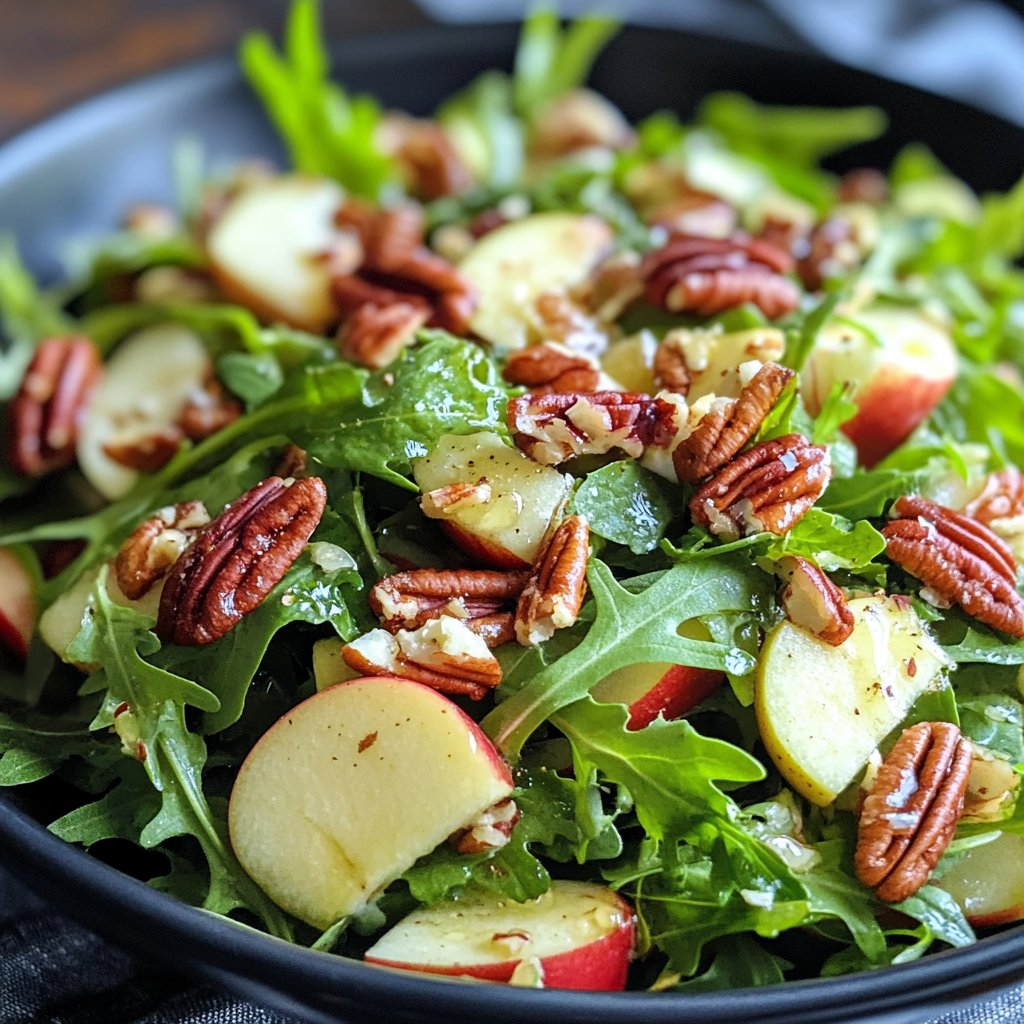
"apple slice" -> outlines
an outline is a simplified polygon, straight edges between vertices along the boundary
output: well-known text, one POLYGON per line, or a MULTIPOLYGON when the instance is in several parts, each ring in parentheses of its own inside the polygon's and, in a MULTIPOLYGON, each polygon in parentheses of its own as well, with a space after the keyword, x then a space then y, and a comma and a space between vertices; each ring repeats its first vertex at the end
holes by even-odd
POLYGON ((992 841, 971 849, 947 872, 932 883, 952 895, 964 912, 966 918, 974 927, 988 927, 1018 921, 1024 919, 1024 836, 1010 833, 1002 833, 992 841))
POLYGON ((476 288, 478 304, 469 324, 475 333, 501 350, 509 351, 524 348, 529 342, 527 321, 523 311, 532 309, 537 298, 545 292, 561 291, 580 283, 612 246, 613 233, 606 223, 591 215, 559 212, 534 214, 508 223, 484 235, 469 251, 459 265, 460 272, 476 288))
POLYGON ((848 601, 855 620, 852 634, 840 646, 833 646, 786 620, 770 631, 760 655, 755 682, 755 710, 765 748, 783 776, 808 801, 823 806, 833 801, 861 772, 880 742, 904 719, 918 695, 941 686, 941 678, 951 663, 905 599, 874 595, 848 601))
POLYGON ((542 466, 489 431, 471 434, 442 436, 428 455, 413 462, 413 475, 424 495, 423 512, 436 519, 461 551, 480 563, 498 568, 530 568, 555 514, 568 498, 572 479, 553 468, 542 466), (456 492, 437 493, 454 485, 467 485, 456 492), (447 503, 445 498, 462 495, 460 499, 447 503))
POLYGON ((241 766, 230 798, 228 818, 231 843, 240 862, 256 883, 284 909, 320 929, 364 908, 377 893, 458 829, 465 827, 514 790, 509 768, 477 725, 446 697, 418 683, 392 677, 368 677, 328 687, 291 710, 260 738, 241 766))
POLYGON ((955 379, 958 367, 956 350, 947 325, 914 308, 875 305, 851 315, 866 330, 860 330, 848 323, 831 322, 824 327, 809 355, 801 379, 801 392, 811 415, 817 415, 835 383, 853 383, 858 413, 841 428, 857 447, 860 462, 869 468, 903 442, 943 398, 955 379))
POLYGON ((591 883, 555 880, 546 894, 521 904, 486 892, 414 912, 381 937, 365 954, 365 961, 410 971, 508 982, 521 965, 535 964, 544 987, 584 990, 622 990, 625 986, 634 939, 634 914, 624 899, 606 887, 591 883))
POLYGON ((216 221, 206 241, 212 275, 224 297, 245 306, 267 321, 279 321, 321 335, 338 316, 330 293, 331 261, 325 257, 336 247, 340 237, 333 218, 342 201, 342 191, 334 182, 314 177, 280 176, 254 185, 240 192, 216 221))
MULTIPOLYGON (((42 639, 61 659, 89 674, 100 666, 72 661, 67 657, 67 649, 81 628, 91 603, 91 596, 101 570, 99 566, 86 572, 48 606, 39 619, 39 632, 42 639)), ((109 563, 106 581, 107 594, 113 603, 136 609, 139 613, 156 620, 165 580, 158 581, 142 598, 133 601, 124 594, 118 585, 113 565, 109 563)))
POLYGON ((37 572, 33 572, 30 561, 16 549, 9 547, 0 547, 0 647, 5 647, 20 659, 25 659, 29 643, 35 630, 38 613, 38 589, 40 581, 37 572))
POLYGON ((615 380, 628 392, 654 394, 658 389, 654 378, 653 363, 659 344, 658 338, 649 330, 645 329, 612 343, 601 359, 602 370, 615 380))
POLYGON ((336 636, 322 638, 314 642, 312 650, 312 665, 314 680, 317 692, 344 682, 348 682, 361 677, 358 673, 348 667, 341 654, 346 643, 336 636))
POLYGON ((203 343, 194 332, 178 324, 164 324, 147 328, 134 334, 119 345, 108 362, 99 384, 90 397, 77 442, 77 456, 80 467, 87 480, 108 500, 115 500, 128 492, 138 479, 140 473, 111 459, 104 450, 106 445, 120 441, 158 436, 173 430, 189 397, 202 389, 212 372, 212 364, 203 343))
POLYGON ((666 721, 681 718, 708 697, 725 679, 725 675, 719 671, 660 662, 639 664, 618 669, 608 675, 591 690, 591 696, 599 702, 623 704, 628 708, 629 716, 626 728, 631 731, 642 729, 661 715, 666 721))

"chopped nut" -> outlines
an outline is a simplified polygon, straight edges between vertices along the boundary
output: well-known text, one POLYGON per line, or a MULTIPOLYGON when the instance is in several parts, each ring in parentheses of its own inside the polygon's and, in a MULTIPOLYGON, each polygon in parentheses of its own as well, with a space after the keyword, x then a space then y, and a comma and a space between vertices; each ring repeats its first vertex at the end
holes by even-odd
POLYGON ((399 630, 393 634, 384 629, 375 629, 342 648, 342 658, 350 668, 365 675, 393 675, 411 679, 445 693, 461 694, 477 700, 499 684, 501 677, 500 666, 482 638, 473 633, 460 619, 445 615, 430 619, 416 630, 399 630))
POLYGON ((130 600, 139 600, 161 579, 165 577, 196 536, 199 530, 211 521, 204 504, 198 501, 191 501, 163 508, 147 519, 122 543, 114 562, 114 568, 118 586, 130 600))
POLYGON ((481 477, 475 484, 454 483, 424 493, 421 498, 421 507, 425 515, 431 518, 441 518, 461 509, 490 503, 492 495, 492 489, 486 477, 481 477))
POLYGON ((776 571, 786 583, 781 595, 781 602, 788 618, 796 625, 807 630, 834 647, 842 644, 853 632, 854 618, 843 593, 820 568, 802 557, 788 556, 777 562, 776 571))
POLYGON ((677 427, 677 408, 670 402, 644 394, 602 391, 575 393, 519 396, 509 402, 507 416, 514 443, 534 460, 544 465, 556 465, 583 454, 603 454, 618 448, 631 457, 639 457, 648 445, 665 444, 675 435, 677 427))
POLYGON ((514 828, 522 815, 513 799, 505 799, 483 812, 475 822, 451 836, 449 841, 459 853, 470 855, 495 851, 507 844, 514 828))

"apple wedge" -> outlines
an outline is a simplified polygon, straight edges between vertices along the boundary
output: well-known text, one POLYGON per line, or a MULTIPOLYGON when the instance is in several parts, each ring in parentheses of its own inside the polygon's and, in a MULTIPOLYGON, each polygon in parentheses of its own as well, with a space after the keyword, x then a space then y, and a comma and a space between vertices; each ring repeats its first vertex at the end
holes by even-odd
POLYGON ((25 659, 31 638, 35 630, 38 616, 38 589, 40 581, 37 573, 32 570, 30 562, 14 548, 0 546, 0 647, 7 649, 20 659, 25 659))
POLYGON ((554 468, 542 466, 489 431, 471 434, 442 436, 428 455, 413 462, 413 475, 423 494, 422 506, 426 515, 439 521, 446 533, 463 552, 479 563, 497 568, 530 568, 555 514, 567 500, 572 480, 554 468))
POLYGON ((511 794, 513 785, 508 767, 478 726, 447 698, 423 685, 395 677, 369 677, 328 687, 291 710, 263 735, 243 762, 231 793, 228 816, 231 845, 246 871, 280 907, 320 929, 364 908, 379 891, 459 829, 511 794))
POLYGON ((560 212, 537 213, 508 223, 484 235, 469 251, 459 265, 460 272, 477 290, 478 304, 469 324, 475 333, 501 350, 508 351, 524 348, 530 342, 524 310, 532 309, 537 298, 545 292, 561 291, 580 283, 613 245, 613 233, 606 223, 591 215, 560 212))
POLYGON ((477 894, 414 912, 387 932, 365 953, 366 962, 417 972, 508 982, 522 965, 533 963, 544 987, 599 991, 624 989, 634 940, 634 914, 624 899, 608 888, 591 883, 555 880, 546 894, 521 904, 490 894, 477 894))
POLYGON ((1010 833, 1002 833, 992 841, 971 849, 947 872, 932 883, 952 895, 964 912, 966 918, 974 927, 989 927, 1024 920, 1024 836, 1010 833))
POLYGON ((343 199, 341 189, 333 182, 315 177, 283 176, 264 181, 240 192, 216 221, 206 241, 212 275, 224 297, 246 307, 267 321, 281 321, 312 333, 323 334, 338 315, 330 293, 331 263, 326 257, 338 243, 339 233, 333 218, 343 199))
POLYGON ((194 332, 178 324, 162 324, 139 331, 120 344, 106 365, 105 371, 88 403, 77 443, 77 457, 82 472, 93 487, 108 500, 116 500, 128 492, 138 479, 139 472, 113 460, 105 451, 107 445, 164 435, 173 430, 189 397, 200 390, 212 372, 212 364, 203 343, 194 332))
POLYGON ((827 323, 810 353, 801 378, 801 392, 809 412, 816 416, 836 383, 851 383, 858 413, 841 428, 857 447, 860 462, 869 468, 898 446, 927 417, 952 385, 957 373, 957 353, 947 325, 914 308, 876 305, 854 313, 852 321, 827 323))
POLYGON ((760 654, 755 682, 755 708, 763 744, 785 780, 812 803, 823 806, 833 801, 862 771, 880 742, 904 719, 918 695, 939 687, 951 662, 928 632, 908 602, 894 597, 874 596, 850 600, 849 607, 854 617, 853 633, 840 646, 833 646, 786 620, 770 631, 760 654))
POLYGON ((591 696, 599 702, 624 704, 629 714, 626 728, 631 731, 642 729, 660 716, 669 721, 685 715, 710 695, 725 679, 725 675, 718 671, 666 663, 645 663, 617 669, 602 680, 592 689, 591 696))

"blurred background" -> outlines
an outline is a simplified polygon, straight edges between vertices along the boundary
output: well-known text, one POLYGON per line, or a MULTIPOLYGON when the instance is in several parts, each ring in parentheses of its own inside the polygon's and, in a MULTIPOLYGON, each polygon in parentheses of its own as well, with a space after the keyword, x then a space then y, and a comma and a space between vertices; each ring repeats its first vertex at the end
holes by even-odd
MULTIPOLYGON (((563 0, 557 5, 565 16, 591 9, 613 10, 626 20, 683 27, 709 34, 825 53, 842 61, 968 101, 1024 124, 1024 0, 617 0, 563 0)), ((279 32, 289 0, 1 0, 0 5, 0 137, 96 91, 140 75, 201 57, 230 52, 243 31, 253 25, 279 32)), ((335 37, 424 26, 434 20, 506 20, 518 17, 531 4, 526 0, 321 0, 328 32, 335 37)))

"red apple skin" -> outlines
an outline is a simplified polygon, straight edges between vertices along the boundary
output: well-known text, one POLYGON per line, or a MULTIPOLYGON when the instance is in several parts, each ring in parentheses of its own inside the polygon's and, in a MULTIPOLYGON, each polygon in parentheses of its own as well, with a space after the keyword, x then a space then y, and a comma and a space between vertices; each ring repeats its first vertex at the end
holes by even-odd
MULTIPOLYGON (((584 946, 540 959, 543 975, 544 987, 591 991, 621 991, 625 989, 630 961, 635 940, 635 920, 632 908, 620 897, 625 920, 620 927, 599 939, 584 946)), ((411 972, 457 977, 470 977, 485 981, 507 983, 521 960, 514 959, 498 963, 453 965, 448 967, 391 961, 367 956, 366 962, 411 972)))
POLYGON ((646 727, 661 714, 667 721, 681 718, 698 705, 725 681, 725 674, 720 671, 677 665, 667 671, 649 691, 629 706, 628 730, 635 731, 646 727))
POLYGON ((10 548, 0 548, 0 644, 22 660, 26 657, 29 643, 33 635, 38 617, 38 604, 34 579, 28 567, 10 548))
POLYGON ((505 548, 492 544, 486 540, 466 530, 453 521, 443 520, 440 524, 445 533, 460 551, 475 562, 488 568, 518 570, 532 568, 529 563, 505 548))
POLYGON ((899 368, 889 365, 871 382, 857 398, 858 413, 841 427, 856 447, 860 464, 869 469, 904 442, 919 424, 926 419, 952 386, 953 379, 927 379, 911 375, 899 368))

